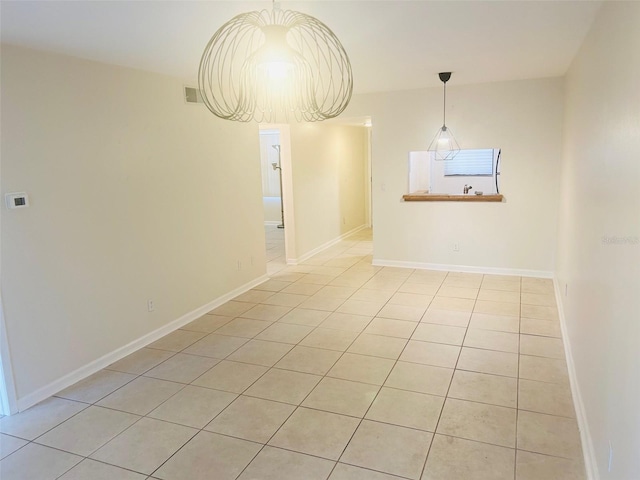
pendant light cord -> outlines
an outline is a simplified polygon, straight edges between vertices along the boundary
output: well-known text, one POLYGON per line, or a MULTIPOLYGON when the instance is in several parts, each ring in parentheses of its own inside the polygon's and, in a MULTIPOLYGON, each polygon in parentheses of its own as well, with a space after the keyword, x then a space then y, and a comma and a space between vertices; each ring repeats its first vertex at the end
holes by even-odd
POLYGON ((443 127, 446 127, 446 80, 444 83, 443 81, 444 87, 443 106, 443 127))

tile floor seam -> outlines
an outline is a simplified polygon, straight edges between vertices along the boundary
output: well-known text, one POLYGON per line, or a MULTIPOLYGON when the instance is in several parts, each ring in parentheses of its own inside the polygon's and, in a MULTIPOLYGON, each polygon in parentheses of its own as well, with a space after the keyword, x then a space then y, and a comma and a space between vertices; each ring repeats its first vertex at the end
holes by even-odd
MULTIPOLYGON (((504 350, 501 350, 485 348, 473 346, 464 345, 460 345, 465 348, 469 348, 479 350, 496 352, 514 354, 519 354, 516 352, 504 350)), ((550 357, 542 357, 545 358, 552 358, 550 357)), ((508 333, 506 332, 500 332, 503 333, 508 333)), ((466 339, 466 334, 465 337, 466 339)))
POLYGON ((327 461, 333 462, 337 464, 339 460, 334 460, 327 457, 323 457, 319 455, 305 452, 301 452, 293 449, 280 446, 271 445, 267 444, 264 444, 264 447, 266 447, 283 450, 294 453, 299 455, 303 455, 312 457, 327 461))
MULTIPOLYGON (((229 435, 219 434, 221 433, 207 431, 203 429, 198 429, 198 432, 191 437, 181 446, 154 470, 151 474, 146 474, 152 477, 157 472, 168 462, 175 456, 198 435, 203 432, 215 435, 219 435, 232 438, 237 438, 229 435)), ((261 447, 249 463, 255 458, 262 449, 261 447)), ((259 443, 244 439, 239 439, 248 442, 255 443, 259 444, 259 443)))
MULTIPOLYGON (((93 406, 103 408, 107 408, 111 410, 122 412, 143 417, 147 417, 148 415, 182 391, 191 384, 184 384, 167 380, 157 379, 150 377, 144 377, 145 378, 159 381, 163 382, 174 383, 182 387, 159 404, 154 407, 148 412, 144 414, 141 414, 129 411, 117 409, 117 408, 94 404, 93 406)), ((140 374, 135 380, 140 377, 143 377, 143 374, 140 374)), ((122 388, 121 387, 112 392, 114 393, 122 388)))
MULTIPOLYGON (((126 414, 138 416, 138 417, 143 418, 145 417, 145 415, 137 414, 129 412, 122 410, 116 409, 116 408, 93 404, 89 406, 93 406, 120 413, 126 413, 126 414)), ((65 421, 58 425, 56 426, 59 426, 66 422, 66 419, 65 421)), ((71 417, 68 419, 69 420, 71 417)))
MULTIPOLYGON (((212 422, 221 414, 241 396, 259 380, 268 373, 271 368, 269 368, 248 386, 240 393, 208 387, 197 385, 193 383, 217 366, 220 362, 224 361, 238 363, 243 363, 241 362, 236 362, 225 358, 195 379, 189 385, 202 388, 206 388, 210 390, 218 391, 226 393, 231 393, 236 395, 236 398, 232 401, 226 406, 208 422, 205 426, 200 429, 202 432, 206 426, 212 422)), ((177 425, 185 426, 187 425, 178 424, 177 425)), ((254 364, 247 364, 250 365, 256 365, 254 364)), ((277 402, 280 403, 286 403, 284 402, 277 402)), ((229 354, 230 356, 233 352, 229 354)))
MULTIPOLYGON (((409 480, 413 480, 409 477, 403 476, 404 475, 392 474, 379 470, 350 463, 346 461, 338 461, 337 460, 336 465, 341 464, 352 466, 357 468, 366 470, 378 473, 396 478, 409 480)), ((330 473, 329 478, 332 477, 330 473)), ((333 474, 333 469, 332 472, 333 474)))
MULTIPOLYGON (((308 393, 304 398, 299 404, 295 405, 295 407, 287 417, 263 445, 262 447, 256 454, 252 459, 242 470, 236 478, 242 475, 242 474, 262 451, 277 434, 291 417, 302 405, 307 398, 315 389, 326 376, 326 373, 308 393)), ((271 370, 274 369, 278 369, 274 366, 272 366, 250 385, 240 394, 237 396, 239 397, 242 395, 252 398, 264 399, 260 397, 253 397, 250 395, 245 395, 245 392, 254 384, 271 370)), ((235 400, 228 405, 211 420, 207 425, 212 422, 220 415, 231 405, 233 404, 235 400)), ((336 359, 331 368, 343 357, 346 350, 336 359)), ((296 344, 294 346, 290 351, 297 346, 301 346, 300 343, 305 339, 303 338, 296 344)), ((318 325, 311 330, 307 336, 320 327, 318 325)), ((355 342, 356 337, 349 345, 347 349, 355 342)), ((278 402, 283 404, 292 405, 285 402, 278 402)), ((294 452, 301 454, 307 454, 300 452, 294 452)), ((274 448, 280 448, 276 447, 270 446, 274 448)), ((334 413, 333 411, 328 413, 334 413)), ((322 456, 318 458, 323 458, 322 456)), ((330 369, 326 371, 328 372, 330 369)), ((309 347, 312 348, 314 347, 309 347)), ((271 400, 273 399, 268 399, 271 400)), ((335 469, 335 464, 334 467, 335 469)), ((337 461, 336 462, 337 465, 337 461)))
MULTIPOLYGON (((71 400, 63 399, 65 400, 77 403, 83 403, 83 405, 87 405, 86 407, 79 411, 62 421, 56 424, 47 430, 32 439, 28 439, 19 437, 16 437, 23 440, 27 440, 31 443, 35 443, 36 440, 45 435, 54 429, 63 424, 67 421, 76 416, 90 407, 91 405, 82 402, 78 402, 71 400)), ((67 453, 72 453, 71 451, 67 453)))
MULTIPOLYGON (((550 454, 527 449, 525 448, 520 448, 515 450, 534 454, 552 458, 568 460, 578 461, 582 459, 582 451, 580 451, 578 456, 575 457, 567 456, 554 455, 550 454)), ((632 480, 636 480, 634 479, 629 479, 632 480)))
MULTIPOLYGON (((359 422, 358 425, 352 434, 349 440, 345 445, 339 457, 337 462, 340 462, 346 450, 353 439, 356 433, 362 424, 373 405, 378 397, 378 396, 388 380, 389 377, 398 363, 399 359, 406 348, 408 344, 408 340, 404 346, 398 357, 394 362, 393 366, 392 366, 373 399, 362 417, 359 422)), ((409 338, 414 334, 420 322, 417 322, 409 338)), ((397 427, 401 427, 403 426, 397 425, 393 425, 397 427)), ((433 440, 433 435, 430 444, 430 446, 433 440)), ((333 473, 334 467, 329 476, 333 473)), ((406 279, 405 280, 401 285, 405 283, 406 279)), ((372 419, 367 421, 373 421, 372 419)))
MULTIPOLYGON (((99 460, 95 458, 89 457, 85 457, 85 459, 86 459, 102 463, 106 465, 112 466, 120 469, 124 469, 138 474, 141 475, 149 477, 154 475, 153 474, 158 470, 156 468, 151 474, 131 469, 114 463, 110 463, 104 460, 99 460)), ((193 437, 191 437, 185 444, 189 442, 193 437)), ((184 445, 179 448, 181 449, 184 445)))
MULTIPOLYGON (((26 443, 23 445, 22 445, 12 452, 4 457, 3 456, 0 460, 3 460, 9 456, 15 453, 32 443, 34 442, 17 437, 12 437, 14 438, 25 441, 26 443)), ((4 434, 2 435, 6 435, 8 434, 4 434)), ((1 468, 0 471, 1 473, 1 468)))
MULTIPOLYGON (((412 390, 407 389, 394 386, 382 385, 381 387, 387 388, 400 391, 403 392, 413 393, 423 395, 427 395, 444 399, 446 399, 446 396, 433 393, 426 393, 422 391, 412 390)), ((452 369, 445 367, 435 367, 437 368, 441 368, 445 369, 452 370, 452 369)), ((419 365, 421 364, 416 364, 419 365)), ((429 366, 431 365, 426 365, 429 366)))
MULTIPOLYGON (((265 443, 252 458, 244 467, 238 474, 235 478, 235 480, 236 480, 240 477, 241 477, 244 472, 253 462, 259 455, 267 446, 267 443, 265 443)), ((289 416, 285 422, 290 418, 293 413, 293 411, 289 416)), ((270 447, 273 448, 279 448, 277 447, 270 447)), ((270 438, 268 441, 272 440, 270 438)), ((293 452, 296 453, 300 453, 298 452, 293 452)))
POLYGON ((71 401, 87 405, 87 406, 91 406, 95 404, 86 401, 70 399, 70 398, 60 396, 56 394, 57 395, 52 395, 53 398, 59 398, 59 399, 71 401))
POLYGON ((562 418, 570 420, 574 420, 577 421, 577 418, 574 416, 570 416, 557 414, 553 413, 553 414, 546 412, 524 408, 518 408, 518 410, 525 412, 554 417, 562 418))
MULTIPOLYGON (((476 373, 480 375, 492 376, 493 377, 499 377, 505 379, 511 379, 515 380, 516 378, 515 376, 511 376, 502 374, 483 371, 477 370, 472 370, 465 368, 457 368, 454 370, 458 371, 472 373, 476 373)), ((498 352, 501 353, 512 353, 510 352, 498 352)), ((468 348, 470 347, 466 347, 464 348, 468 348)), ((512 354, 515 355, 517 354, 512 354)))
MULTIPOLYGON (((138 378, 145 374, 132 374, 124 372, 116 372, 119 373, 124 373, 128 375, 133 375, 135 376, 125 383, 121 385, 114 390, 96 400, 92 403, 88 402, 83 402, 79 400, 74 400, 69 398, 53 395, 58 398, 62 398, 66 400, 69 400, 87 404, 97 406, 96 404, 102 400, 116 391, 129 384, 138 378)), ((91 375, 85 378, 86 379, 91 377, 91 375)), ((170 357, 166 360, 168 360, 174 357, 170 357)), ((113 372, 115 370, 108 370, 113 372)), ((146 373, 152 369, 145 372, 146 373)), ((107 368, 103 369, 104 370, 107 368)), ((96 372, 97 373, 100 371, 96 372)))
MULTIPOLYGON (((117 434, 110 438, 108 440, 92 451, 87 455, 80 454, 75 452, 58 447, 38 442, 36 438, 30 442, 44 447, 51 448, 70 454, 83 457, 88 458, 99 450, 108 443, 140 421, 145 416, 140 416, 129 412, 125 412, 113 409, 109 409, 107 410, 116 411, 122 413, 126 413, 130 415, 135 415, 140 417, 131 424, 117 434)), ((105 407, 98 407, 101 408, 107 408, 105 407)))
MULTIPOLYGON (((300 344, 302 343, 301 342, 319 328, 321 328, 319 324, 318 326, 315 326, 305 337, 295 344, 294 343, 294 347, 292 349, 296 347, 297 346, 304 346, 300 344)), ((245 389, 241 394, 243 394, 256 382, 265 375, 266 375, 271 368, 276 368, 274 363, 274 365, 270 367, 268 367, 268 370, 259 378, 245 389)), ((223 360, 230 361, 234 361, 232 360, 227 360, 228 357, 237 351, 237 349, 235 350, 222 359, 220 360, 223 361, 223 360)), ((334 366, 346 352, 346 351, 347 350, 343 351, 341 356, 334 362, 334 366)), ((206 374, 208 371, 199 376, 198 378, 199 378, 206 374)), ((348 349, 351 345, 354 342, 351 342, 347 348, 348 349)), ((238 349, 245 345, 244 344, 239 347, 238 348, 238 349)), ((308 347, 311 348, 319 348, 317 347, 308 347)), ((192 383, 196 381, 198 379, 195 379, 192 383)), ((258 335, 263 332, 259 332, 261 333, 255 334, 258 335)), ((251 339, 255 338, 255 336, 253 337, 251 337, 251 339)), ((245 363, 243 362, 236 362, 239 363, 245 363)), ((289 371, 295 371, 293 370, 286 370, 289 371)), ((280 360, 285 357, 283 356, 280 360)), ((272 323, 272 324, 277 322, 278 321, 272 323)), ((241 338, 245 338, 243 337, 238 337, 241 338)), ((326 349, 321 349, 324 350, 328 350, 326 349)), ((252 364, 250 365, 254 365, 256 364, 252 364)), ((324 377, 326 374, 322 376, 324 377)), ((214 367, 211 368, 215 368, 215 365, 214 367)), ((309 309, 312 310, 314 309, 309 309)), ((339 331, 341 330, 336 330, 339 331)), ((213 333, 216 331, 212 332, 213 333)), ((281 316, 280 318, 282 318, 281 316)), ((220 326, 219 328, 221 328, 220 326)), ((268 326, 267 328, 269 328, 268 326)), ((259 398, 258 396, 257 398, 259 398)), ((354 340, 355 342, 355 339, 354 340)), ((285 355, 286 357, 286 354, 285 355)), ((277 362, 276 363, 277 365, 277 362)), ((306 400, 306 397, 305 398, 306 400)))
MULTIPOLYGON (((172 355, 163 360, 157 364, 156 364, 140 373, 135 373, 118 370, 108 368, 112 365, 125 358, 146 348, 151 348, 146 345, 141 347, 137 350, 128 355, 117 360, 104 368, 104 370, 115 371, 113 372, 123 373, 131 375, 136 375, 136 378, 141 376, 151 370, 165 361, 168 360, 176 355, 181 352, 168 352, 173 354, 172 355)), ((166 351, 164 350, 158 350, 160 351, 166 351)), ((159 349, 152 349, 157 350, 159 349)))
POLYGON ((72 466, 65 471, 60 475, 56 477, 56 480, 58 479, 67 473, 78 465, 84 461, 84 458, 81 460, 76 464, 72 466))
MULTIPOLYGON (((88 460, 106 465, 115 467, 124 470, 137 474, 142 475, 148 475, 123 466, 112 464, 104 461, 89 457, 84 457, 76 466, 85 461, 88 460)), ((69 470, 56 478, 60 478, 68 473, 72 469, 76 467, 74 466, 69 470)), ((66 453, 70 453, 63 450, 62 451, 66 453)), ((47 448, 53 448, 52 446, 47 448)), ((72 455, 78 455, 74 454, 72 455)))
MULTIPOLYGON (((328 374, 331 370, 344 356, 348 351, 348 350, 353 344, 357 339, 360 334, 358 334, 348 345, 345 350, 341 351, 341 354, 333 364, 331 368, 329 368, 325 374, 321 376, 322 378, 304 398, 298 406, 301 406, 308 397, 322 381, 325 378, 336 378, 334 377, 329 377, 328 374)), ((368 322, 367 326, 374 320, 372 319, 368 322)), ((356 382, 364 384, 371 385, 364 382, 356 382)), ((304 346, 299 343, 295 346, 304 346)), ((319 326, 313 330, 320 328, 319 326)), ((353 353, 349 354, 357 355, 353 353)), ((366 356, 365 354, 360 356, 366 356)), ((343 331, 341 330, 335 330, 338 331, 343 331)), ((340 380, 345 380, 344 378, 340 380)))
MULTIPOLYGON (((366 418, 366 414, 365 417, 353 417, 356 418, 360 418, 364 421, 365 420, 372 422, 398 427, 405 429, 413 430, 419 432, 426 432, 435 435, 435 431, 427 429, 420 428, 406 425, 401 425, 396 423, 392 423, 388 421, 380 420, 378 419, 366 418)), ((413 393, 420 393, 418 392, 410 392, 413 393)), ((383 387, 386 388, 392 388, 390 387, 383 387)), ((443 396, 438 398, 444 398, 443 396)), ((430 395, 428 394, 422 394, 425 395, 430 395)))
MULTIPOLYGON (((513 475, 514 480, 517 480, 517 463, 518 441, 518 424, 520 408, 520 397, 519 393, 520 389, 520 374, 521 346, 520 337, 519 335, 518 340, 517 374, 516 379, 516 407, 515 434, 515 453, 513 475)), ((520 282, 520 292, 519 294, 520 304, 518 319, 518 333, 520 336, 522 321, 522 315, 521 317, 522 309, 522 276, 520 282)))
MULTIPOLYGON (((517 407, 509 406, 501 404, 488 402, 488 401, 473 400, 466 398, 456 397, 448 395, 444 398, 450 398, 454 400, 476 404, 491 406, 505 408, 513 410, 517 410, 517 407)), ((454 435, 448 434, 451 436, 456 436, 454 435)), ((478 372, 482 374, 482 372, 478 372)), ((491 374, 486 374, 489 375, 491 374)), ((462 438, 464 437, 459 437, 462 438)))
MULTIPOLYGON (((157 421, 185 427, 187 426, 181 424, 145 416, 141 416, 137 420, 113 437, 90 453, 89 455, 83 455, 72 452, 56 447, 35 442, 30 442, 49 448, 73 455, 83 457, 83 459, 87 459, 95 461, 134 472, 143 475, 149 475, 149 474, 131 469, 117 464, 113 464, 92 457, 94 454, 113 440, 130 429, 142 420, 146 418, 157 421)), ((116 411, 121 412, 120 410, 110 409, 116 411)), ((193 438, 192 436, 186 443, 193 438)), ((131 412, 122 412, 126 414, 131 412)), ((192 429, 194 427, 187 427, 192 429)), ((107 408, 106 406, 101 408, 107 408)))
MULTIPOLYGON (((434 433, 434 438, 436 435, 441 436, 454 438, 470 442, 477 443, 494 447, 497 447, 502 449, 513 450, 515 453, 516 447, 510 447, 503 445, 489 442, 465 437, 461 437, 456 435, 441 433, 434 433)), ((563 457, 554 457, 557 458, 565 458, 563 457)), ((553 455, 547 455, 553 457, 553 455)), ((532 453, 537 453, 536 451, 532 453)))
MULTIPOLYGON (((468 330, 470 321, 469 319, 461 344, 455 364, 453 368, 453 372, 451 376, 443 404, 435 426, 432 440, 427 451, 427 455, 424 461, 420 475, 420 479, 423 477, 436 434, 442 417, 453 381, 457 367, 462 351, 468 330)), ((448 277, 450 272, 447 272, 445 279, 448 277)), ((475 304, 477 300, 474 300, 474 307, 475 309, 475 304)), ((471 312, 470 319, 473 312, 473 307, 471 312)), ((484 274, 481 281, 481 284, 484 278, 484 274)))
MULTIPOLYGON (((75 453, 62 449, 58 447, 42 444, 35 441, 32 441, 28 443, 31 444, 38 445, 38 446, 55 450, 61 452, 79 457, 85 458, 89 458, 83 455, 75 453)), ((21 448, 23 448, 28 445, 25 445, 21 448)))

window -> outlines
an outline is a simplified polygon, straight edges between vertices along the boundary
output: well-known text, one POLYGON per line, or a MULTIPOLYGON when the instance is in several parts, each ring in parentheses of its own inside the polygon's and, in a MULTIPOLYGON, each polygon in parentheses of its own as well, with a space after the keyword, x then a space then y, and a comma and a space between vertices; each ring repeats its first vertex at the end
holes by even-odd
POLYGON ((432 152, 426 151, 409 152, 409 193, 425 194, 423 193, 457 195, 465 194, 474 194, 481 191, 485 196, 497 193, 496 187, 495 168, 499 149, 466 149, 459 152, 454 159, 442 161, 435 160, 432 152))
POLYGON ((493 176, 493 170, 495 152, 494 149, 469 149, 461 151, 451 160, 443 161, 444 165, 444 176, 493 176))

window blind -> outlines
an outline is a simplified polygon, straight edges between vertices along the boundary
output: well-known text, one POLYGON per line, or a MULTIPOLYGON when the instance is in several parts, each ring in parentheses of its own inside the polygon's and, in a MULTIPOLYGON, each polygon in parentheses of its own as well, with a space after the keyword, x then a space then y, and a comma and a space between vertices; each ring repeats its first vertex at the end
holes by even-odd
POLYGON ((465 150, 460 150, 458 154, 451 160, 444 161, 444 176, 493 176, 494 149, 467 149, 465 150))

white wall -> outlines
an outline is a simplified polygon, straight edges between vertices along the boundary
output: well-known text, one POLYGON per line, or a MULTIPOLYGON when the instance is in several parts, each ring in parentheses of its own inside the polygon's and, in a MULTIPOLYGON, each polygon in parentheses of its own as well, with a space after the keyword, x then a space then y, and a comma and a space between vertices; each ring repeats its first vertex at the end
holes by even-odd
POLYGON ((553 272, 557 217, 558 176, 562 129, 562 80, 558 78, 474 85, 456 86, 454 75, 447 93, 447 120, 462 148, 502 148, 501 169, 501 190, 507 203, 401 202, 402 195, 407 193, 408 157, 410 151, 425 150, 434 133, 441 124, 442 88, 436 88, 414 91, 356 95, 346 115, 371 115, 373 125, 372 138, 374 251, 374 261, 404 264, 422 264, 517 270, 534 273, 553 272), (460 246, 460 252, 453 252, 454 242, 460 246))
POLYGON ((182 93, 183 81, 159 75, 2 45, 1 135, 2 192, 27 191, 33 204, 28 209, 8 211, 2 208, 2 296, 18 399, 29 398, 62 377, 258 277, 266 272, 257 126, 218 120, 203 107, 184 104, 182 93), (147 313, 147 299, 155 300, 155 312, 147 313), (243 269, 238 271, 237 260, 241 260, 243 269))
POLYGON ((560 292, 568 285, 568 295, 562 298, 567 335, 574 363, 578 387, 592 441, 599 474, 602 479, 621 480, 640 479, 640 272, 640 2, 605 2, 566 78, 566 94, 558 250, 557 278, 560 292), (613 449, 612 471, 608 471, 610 441, 613 449))
POLYGON ((296 258, 302 257, 321 246, 366 223, 365 214, 365 184, 367 156, 366 148, 367 130, 363 127, 313 123, 290 124, 293 200, 295 211, 296 258))
POLYGON ((431 172, 432 168, 430 158, 430 152, 426 151, 413 151, 409 153, 409 180, 408 193, 432 193, 431 182, 431 172))

